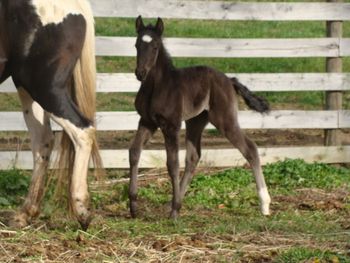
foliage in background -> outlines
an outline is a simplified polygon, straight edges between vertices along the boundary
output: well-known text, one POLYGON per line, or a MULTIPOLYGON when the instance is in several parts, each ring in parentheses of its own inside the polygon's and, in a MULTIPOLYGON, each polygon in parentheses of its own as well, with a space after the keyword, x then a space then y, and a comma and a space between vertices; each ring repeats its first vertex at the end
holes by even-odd
POLYGON ((27 174, 21 170, 13 169, 14 170, 4 171, 0 170, 0 207, 4 206, 9 207, 20 204, 23 200, 23 198, 26 194, 28 189, 29 183, 29 178, 27 174))

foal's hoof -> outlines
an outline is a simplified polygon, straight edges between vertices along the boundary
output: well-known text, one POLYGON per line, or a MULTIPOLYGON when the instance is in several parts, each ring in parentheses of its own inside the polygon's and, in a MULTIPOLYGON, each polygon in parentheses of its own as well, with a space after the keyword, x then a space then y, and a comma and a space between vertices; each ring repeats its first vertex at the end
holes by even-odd
POLYGON ((179 212, 176 210, 172 210, 169 217, 170 219, 175 220, 179 217, 179 212))
POLYGON ((270 204, 268 203, 266 204, 261 204, 260 209, 261 207, 261 213, 266 216, 270 215, 270 211, 269 206, 270 204))
POLYGON ((130 202, 130 214, 132 218, 136 218, 137 216, 137 206, 135 202, 130 202))
POLYGON ((130 211, 130 214, 131 218, 137 218, 137 215, 136 211, 130 211))

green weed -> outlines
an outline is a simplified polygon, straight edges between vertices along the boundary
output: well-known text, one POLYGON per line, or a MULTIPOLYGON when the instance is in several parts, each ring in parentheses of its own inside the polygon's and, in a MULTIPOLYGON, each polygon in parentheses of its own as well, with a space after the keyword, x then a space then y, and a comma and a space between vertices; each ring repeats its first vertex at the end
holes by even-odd
POLYGON ((17 205, 21 202, 21 197, 26 195, 29 184, 29 178, 24 171, 14 169, 8 171, 4 171, 0 170, 0 207, 9 207, 17 205))
POLYGON ((342 186, 350 186, 350 171, 344 168, 340 168, 321 163, 317 163, 309 164, 302 160, 294 160, 290 159, 282 162, 266 165, 264 168, 264 173, 268 183, 272 188, 277 187, 288 191, 293 188, 300 187, 312 187, 326 189, 336 188, 342 186))

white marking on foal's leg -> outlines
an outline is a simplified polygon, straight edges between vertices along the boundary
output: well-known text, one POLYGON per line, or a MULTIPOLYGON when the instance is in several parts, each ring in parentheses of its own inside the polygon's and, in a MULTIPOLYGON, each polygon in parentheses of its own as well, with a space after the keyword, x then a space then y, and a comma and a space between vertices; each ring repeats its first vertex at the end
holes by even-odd
POLYGON ((266 187, 264 187, 260 189, 259 188, 258 193, 260 201, 260 205, 261 211, 263 215, 268 215, 270 214, 270 210, 269 208, 271 201, 271 200, 270 196, 266 187))
POLYGON ((270 210, 269 208, 271 201, 270 195, 269 195, 267 186, 266 185, 262 170, 260 164, 256 164, 256 166, 254 170, 253 168, 254 177, 255 175, 256 184, 260 202, 260 208, 263 215, 268 215, 270 214, 270 210))
POLYGON ((146 34, 142 36, 142 41, 148 43, 149 43, 154 39, 149 35, 146 34))

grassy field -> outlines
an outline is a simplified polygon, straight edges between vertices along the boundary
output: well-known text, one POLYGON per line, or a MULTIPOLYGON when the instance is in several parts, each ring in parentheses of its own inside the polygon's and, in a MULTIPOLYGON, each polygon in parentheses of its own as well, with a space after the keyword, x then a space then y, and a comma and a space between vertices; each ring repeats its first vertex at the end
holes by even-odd
MULTIPOLYGON (((63 206, 51 201, 44 203, 42 216, 31 226, 23 230, 15 230, 0 226, 0 262, 173 262, 340 262, 350 262, 350 169, 333 167, 322 164, 307 164, 299 160, 288 160, 274 164, 267 165, 264 170, 266 178, 272 197, 272 215, 268 217, 262 216, 259 211, 254 182, 250 170, 242 168, 208 172, 200 172, 195 176, 185 200, 180 219, 174 221, 167 219, 171 189, 167 176, 159 171, 148 171, 140 181, 139 198, 139 219, 130 219, 127 204, 127 185, 122 176, 118 183, 103 188, 92 185, 92 205, 96 214, 88 233, 79 231, 75 221, 68 218, 63 206)), ((4 209, 15 208, 20 203, 28 183, 27 177, 20 171, 12 171, 11 178, 6 172, 0 172, 0 204, 3 208, 1 214, 5 214, 4 209)))

